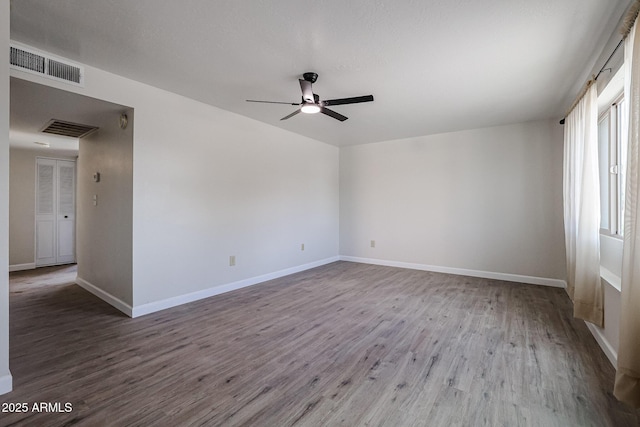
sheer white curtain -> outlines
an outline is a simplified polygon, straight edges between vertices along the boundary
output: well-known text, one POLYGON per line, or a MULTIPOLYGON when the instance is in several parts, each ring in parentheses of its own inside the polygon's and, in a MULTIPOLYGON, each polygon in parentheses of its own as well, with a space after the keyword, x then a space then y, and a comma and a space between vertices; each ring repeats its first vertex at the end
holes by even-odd
POLYGON ((567 291, 574 303, 574 316, 603 327, 603 291, 601 283, 599 267, 600 263, 600 242, 599 238, 600 216, 600 205, 598 163, 597 120, 598 115, 596 84, 591 84, 584 95, 567 117, 565 122, 563 183, 565 236, 568 280, 567 291))
POLYGON ((625 41, 625 97, 629 112, 629 135, 628 142, 623 256, 620 331, 615 388, 614 395, 620 400, 636 407, 640 407, 640 38, 635 23, 625 41))

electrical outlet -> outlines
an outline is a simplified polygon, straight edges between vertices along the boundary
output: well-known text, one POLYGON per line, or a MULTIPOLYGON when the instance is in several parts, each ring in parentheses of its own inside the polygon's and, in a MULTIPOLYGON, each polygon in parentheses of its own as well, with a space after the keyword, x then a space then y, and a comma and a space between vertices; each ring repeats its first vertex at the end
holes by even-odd
POLYGON ((94 194, 93 197, 93 205, 96 206, 97 206, 98 202, 98 198, 97 194, 94 194))
POLYGON ((229 266, 235 266, 236 264, 236 257, 232 255, 232 256, 229 257, 229 266))
POLYGON ((301 251, 304 251, 305 250, 305 246, 303 242, 301 245, 301 251))
POLYGON ((376 243, 375 240, 371 240, 370 245, 371 248, 375 248, 376 243))

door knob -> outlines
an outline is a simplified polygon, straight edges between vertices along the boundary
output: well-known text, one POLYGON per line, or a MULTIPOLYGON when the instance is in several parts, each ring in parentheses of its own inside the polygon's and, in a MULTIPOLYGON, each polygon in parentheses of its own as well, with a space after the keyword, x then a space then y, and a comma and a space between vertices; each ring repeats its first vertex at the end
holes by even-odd
POLYGON ((65 215, 64 217, 65 219, 68 218, 68 215, 65 215))

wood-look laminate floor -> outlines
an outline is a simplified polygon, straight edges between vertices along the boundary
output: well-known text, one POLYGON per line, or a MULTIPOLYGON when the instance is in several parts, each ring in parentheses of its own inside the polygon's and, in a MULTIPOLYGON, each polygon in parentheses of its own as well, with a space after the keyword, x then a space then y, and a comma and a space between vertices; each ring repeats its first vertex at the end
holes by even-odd
POLYGON ((74 284, 74 267, 50 268, 10 274, 11 367, 15 391, 0 397, 0 403, 71 402, 70 413, 0 413, 0 425, 54 426, 58 425, 171 426, 194 425, 323 426, 638 426, 639 413, 620 404, 612 395, 614 370, 584 325, 571 317, 571 303, 561 289, 345 262, 340 262, 132 320, 74 284))

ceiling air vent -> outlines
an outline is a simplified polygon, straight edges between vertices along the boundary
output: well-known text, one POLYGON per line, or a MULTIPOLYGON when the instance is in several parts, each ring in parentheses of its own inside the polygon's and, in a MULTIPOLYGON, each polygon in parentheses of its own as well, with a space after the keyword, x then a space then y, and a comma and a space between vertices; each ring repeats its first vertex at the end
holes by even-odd
POLYGON ((84 77, 84 68, 65 59, 59 58, 47 53, 38 51, 28 47, 19 46, 12 43, 10 47, 10 62, 11 68, 40 75, 40 76, 80 86, 84 86, 83 75, 84 77))
POLYGON ((85 125, 53 119, 45 125, 41 132, 51 134, 76 138, 81 138, 90 134, 98 129, 98 127, 85 125))

